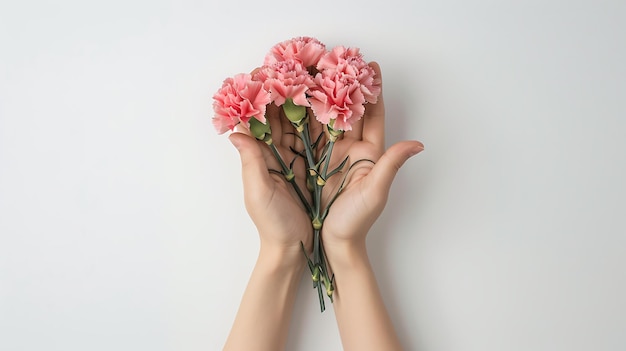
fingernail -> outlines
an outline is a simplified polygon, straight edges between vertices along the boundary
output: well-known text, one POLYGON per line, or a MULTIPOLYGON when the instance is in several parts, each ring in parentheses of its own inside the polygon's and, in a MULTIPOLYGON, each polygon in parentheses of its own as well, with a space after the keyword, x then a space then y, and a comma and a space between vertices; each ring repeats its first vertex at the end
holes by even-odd
POLYGON ((423 151, 424 150, 424 146, 422 145, 418 146, 417 146, 411 150, 411 152, 410 157, 411 157, 423 151))

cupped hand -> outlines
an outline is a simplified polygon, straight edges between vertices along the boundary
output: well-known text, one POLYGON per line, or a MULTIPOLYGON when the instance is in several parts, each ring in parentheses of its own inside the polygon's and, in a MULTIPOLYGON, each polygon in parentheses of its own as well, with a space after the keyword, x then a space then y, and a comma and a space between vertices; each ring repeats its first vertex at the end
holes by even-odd
MULTIPOLYGON (((385 114, 383 98, 381 93, 376 104, 368 104, 362 119, 353 125, 353 130, 345 132, 335 144, 331 160, 331 169, 348 156, 349 160, 342 172, 334 175, 326 182, 323 198, 327 205, 339 187, 345 174, 346 180, 341 193, 331 206, 323 224, 322 233, 324 244, 327 249, 338 244, 364 243, 367 232, 382 212, 386 204, 391 185, 397 172, 407 159, 423 150, 423 144, 418 141, 402 141, 385 150, 385 114)), ((380 79, 381 73, 379 65, 374 62, 370 64, 380 79)))
MULTIPOLYGON (((245 206, 259 233, 262 246, 266 245, 281 249, 296 250, 301 251, 301 242, 310 245, 312 234, 311 220, 293 187, 280 172, 282 171, 281 165, 270 150, 269 146, 249 135, 249 131, 241 129, 231 134, 229 138, 240 154, 241 159, 245 206)), ((272 104, 268 106, 266 116, 271 128, 273 143, 288 166, 295 156, 291 150, 299 143, 288 120, 280 114, 279 108, 272 104)), ((294 164, 294 170, 296 182, 304 194, 307 194, 304 178, 304 164, 300 161, 294 164)))

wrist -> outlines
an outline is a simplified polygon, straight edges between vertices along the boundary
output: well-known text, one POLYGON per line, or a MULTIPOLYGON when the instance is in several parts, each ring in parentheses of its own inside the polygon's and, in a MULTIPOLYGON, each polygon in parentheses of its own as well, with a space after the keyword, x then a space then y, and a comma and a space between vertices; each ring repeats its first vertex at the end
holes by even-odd
POLYGON ((369 266, 369 260, 366 246, 365 239, 356 240, 334 241, 324 242, 324 247, 327 258, 332 270, 335 274, 344 271, 350 271, 360 267, 369 266))
POLYGON ((283 274, 292 273, 301 273, 306 263, 305 258, 300 245, 281 245, 266 243, 262 241, 260 247, 257 265, 261 265, 270 271, 283 274))

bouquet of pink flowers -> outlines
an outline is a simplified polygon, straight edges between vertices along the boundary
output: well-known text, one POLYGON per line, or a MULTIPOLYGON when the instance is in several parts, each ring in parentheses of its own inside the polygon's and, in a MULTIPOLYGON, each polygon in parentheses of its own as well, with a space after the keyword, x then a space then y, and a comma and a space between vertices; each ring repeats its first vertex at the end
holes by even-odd
MULTIPOLYGON (((303 242, 302 247, 314 286, 318 291, 321 310, 324 311, 324 289, 331 302, 334 289, 334 277, 330 272, 324 251, 321 232, 324 221, 334 200, 341 194, 348 170, 344 170, 348 157, 330 170, 330 162, 334 144, 345 133, 349 133, 354 123, 363 117, 366 103, 375 104, 381 91, 381 81, 363 58, 358 48, 335 47, 330 51, 319 40, 309 37, 298 37, 276 44, 266 56, 262 67, 249 74, 242 73, 226 79, 221 87, 213 97, 214 116, 212 121, 219 135, 239 127, 269 146, 281 169, 268 171, 279 173, 290 183, 310 218, 313 232, 312 255, 308 255, 303 242), (285 159, 273 142, 271 125, 266 117, 267 108, 279 108, 288 122, 280 124, 284 134, 284 124, 294 127, 292 132, 303 144, 303 150, 292 149, 293 160, 285 159), (306 191, 295 181, 294 166, 297 159, 302 159, 306 169, 306 191), (342 174, 343 178, 338 188, 323 202, 324 187, 330 177, 342 174), (324 127, 317 135, 312 135, 310 124, 312 117, 324 127)), ((352 162, 350 168, 361 161, 372 161, 363 159, 352 162)))

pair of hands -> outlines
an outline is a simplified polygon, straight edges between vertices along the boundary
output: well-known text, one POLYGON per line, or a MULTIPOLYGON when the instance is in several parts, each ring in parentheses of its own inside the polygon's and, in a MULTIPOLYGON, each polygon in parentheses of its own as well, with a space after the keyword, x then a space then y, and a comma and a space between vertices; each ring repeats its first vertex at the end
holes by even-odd
MULTIPOLYGON (((361 159, 373 160, 375 164, 363 163, 350 171, 342 192, 331 207, 322 227, 322 235, 329 261, 333 261, 334 248, 364 245, 367 233, 385 207, 390 187, 397 172, 407 159, 423 150, 423 145, 417 141, 402 141, 385 150, 385 114, 382 93, 377 103, 367 105, 362 119, 353 125, 353 130, 346 132, 336 141, 332 155, 330 170, 349 155, 349 160, 343 170, 348 170, 352 162, 361 159)), ((268 169, 281 169, 267 145, 242 132, 237 132, 230 135, 230 140, 240 153, 246 209, 258 230, 262 246, 304 262, 301 253, 301 243, 311 243, 312 230, 310 219, 290 184, 280 175, 268 172, 268 169)), ((268 107, 267 116, 272 129, 273 140, 283 158, 289 161, 294 155, 291 149, 303 150, 301 140, 293 134, 293 128, 287 119, 280 116, 279 109, 268 107)), ((324 206, 337 190, 343 175, 338 174, 327 180, 322 197, 324 206)), ((305 189, 305 168, 303 162, 295 163, 294 172, 301 189, 305 189)), ((314 139, 323 130, 323 126, 311 117, 310 128, 314 139)), ((370 63, 377 75, 381 77, 380 66, 376 63, 370 63)))

